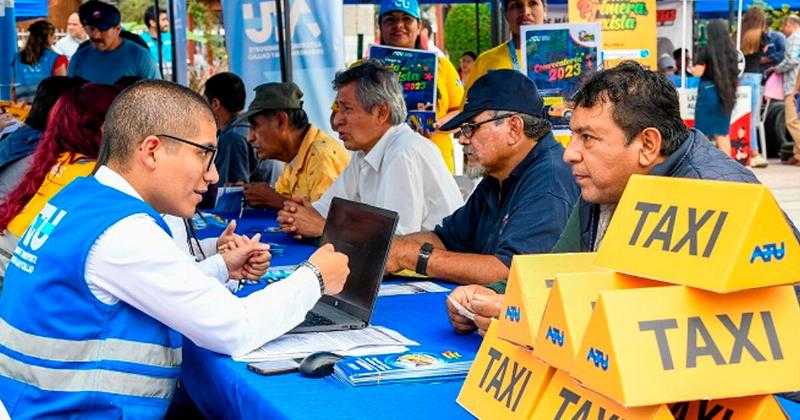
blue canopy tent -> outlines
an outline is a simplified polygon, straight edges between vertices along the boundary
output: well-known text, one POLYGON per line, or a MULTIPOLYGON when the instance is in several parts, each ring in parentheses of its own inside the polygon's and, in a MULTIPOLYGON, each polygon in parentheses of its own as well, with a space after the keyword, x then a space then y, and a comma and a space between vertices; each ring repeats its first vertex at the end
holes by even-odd
POLYGON ((16 20, 24 20, 39 17, 46 17, 48 14, 48 4, 47 0, 14 0, 14 6, 16 20))

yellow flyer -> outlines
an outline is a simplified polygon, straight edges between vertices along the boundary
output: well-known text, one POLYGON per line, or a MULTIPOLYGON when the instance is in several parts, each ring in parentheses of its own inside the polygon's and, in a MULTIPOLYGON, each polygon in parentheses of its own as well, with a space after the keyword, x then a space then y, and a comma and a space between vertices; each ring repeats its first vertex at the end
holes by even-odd
POLYGON ((604 68, 610 68, 624 60, 635 60, 655 71, 656 67, 656 53, 657 49, 656 32, 656 0, 568 0, 568 17, 570 23, 600 22, 601 26, 601 35, 604 60, 604 68))

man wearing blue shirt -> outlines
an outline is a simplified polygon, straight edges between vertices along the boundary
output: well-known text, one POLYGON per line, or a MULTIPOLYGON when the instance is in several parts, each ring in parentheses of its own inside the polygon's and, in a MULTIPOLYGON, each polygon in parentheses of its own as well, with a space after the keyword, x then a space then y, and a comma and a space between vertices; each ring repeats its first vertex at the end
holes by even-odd
POLYGON ((444 125, 443 130, 461 129, 461 140, 469 160, 468 173, 474 177, 484 177, 465 205, 446 218, 431 232, 419 232, 394 238, 387 266, 389 272, 407 269, 462 284, 487 284, 506 278, 513 255, 549 252, 558 239, 579 196, 579 191, 563 158, 564 148, 554 140, 549 123, 542 118, 543 102, 534 83, 522 74, 512 70, 497 70, 488 73, 476 81, 468 93, 463 111, 444 125))
POLYGON ((96 0, 90 0, 79 7, 79 16, 91 43, 89 47, 79 48, 70 61, 67 75, 80 77, 94 83, 113 84, 123 76, 134 76, 144 79, 153 79, 158 78, 156 67, 147 50, 136 44, 120 37, 120 14, 117 8, 109 4, 96 0))
POLYGON ((144 19, 148 31, 144 31, 139 34, 148 46, 151 57, 157 67, 161 61, 163 64, 162 73, 171 73, 172 55, 172 42, 171 35, 169 31, 169 22, 165 9, 156 10, 155 6, 151 6, 145 10, 144 19), (158 44, 159 40, 159 33, 160 31, 161 53, 161 58, 159 58, 158 44))

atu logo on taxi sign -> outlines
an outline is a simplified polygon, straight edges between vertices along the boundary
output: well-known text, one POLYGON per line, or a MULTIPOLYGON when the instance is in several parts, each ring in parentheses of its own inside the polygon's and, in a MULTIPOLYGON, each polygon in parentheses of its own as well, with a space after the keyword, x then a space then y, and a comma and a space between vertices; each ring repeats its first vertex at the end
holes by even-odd
POLYGON ((781 260, 785 255, 785 246, 784 242, 781 242, 779 247, 776 243, 771 243, 765 244, 761 246, 756 246, 753 251, 750 258, 750 264, 753 264, 757 259, 761 259, 764 262, 771 262, 773 257, 777 260, 781 260))

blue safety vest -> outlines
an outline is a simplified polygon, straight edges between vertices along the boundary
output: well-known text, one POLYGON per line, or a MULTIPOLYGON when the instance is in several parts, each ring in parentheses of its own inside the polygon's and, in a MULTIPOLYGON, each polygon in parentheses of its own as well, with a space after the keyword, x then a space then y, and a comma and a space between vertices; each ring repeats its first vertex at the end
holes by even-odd
POLYGON ((98 300, 88 288, 84 273, 88 254, 98 237, 117 221, 134 214, 148 214, 169 234, 168 228, 159 214, 143 201, 101 184, 93 177, 77 178, 48 202, 19 240, 6 273, 4 290, 0 302, 0 398, 12 418, 162 418, 168 408, 180 369, 182 337, 155 319, 122 301, 110 306, 98 300))
POLYGON ((52 75, 53 67, 59 55, 48 48, 43 53, 38 62, 34 64, 26 64, 21 61, 21 57, 18 52, 13 59, 14 78, 13 82, 16 86, 16 96, 18 100, 23 100, 31 102, 35 94, 39 84, 42 80, 52 75))

